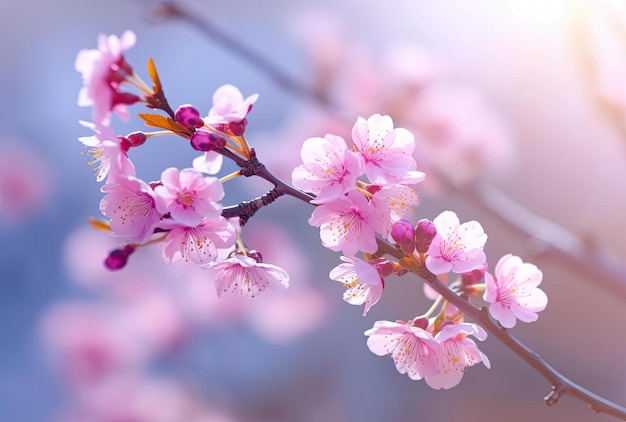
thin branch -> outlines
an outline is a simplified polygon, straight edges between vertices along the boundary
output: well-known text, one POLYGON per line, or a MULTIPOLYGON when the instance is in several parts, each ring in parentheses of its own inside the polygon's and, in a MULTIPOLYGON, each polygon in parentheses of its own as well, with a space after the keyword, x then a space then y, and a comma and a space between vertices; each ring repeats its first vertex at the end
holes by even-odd
POLYGON ((515 201, 493 186, 483 185, 477 185, 460 188, 449 184, 448 189, 485 213, 491 218, 503 224, 519 235, 524 236, 537 243, 538 250, 541 255, 551 256, 563 262, 568 269, 593 281, 594 285, 603 289, 613 296, 626 302, 626 268, 622 259, 596 244, 591 239, 586 240, 579 237, 554 222, 533 213, 515 201))
POLYGON ((324 107, 328 107, 329 103, 312 88, 302 83, 277 67, 274 63, 255 51, 255 50, 236 39, 220 29, 206 18, 202 18, 190 11, 182 7, 179 2, 171 1, 164 1, 159 3, 153 12, 153 17, 164 19, 179 19, 191 25, 210 38, 214 40, 229 51, 234 53, 243 59, 269 77, 280 87, 301 97, 306 98, 324 107))
MULTIPOLYGON (((570 380, 555 369, 538 354, 515 337, 506 329, 496 325, 486 312, 486 308, 478 309, 451 290, 434 275, 425 268, 416 274, 432 287, 436 291, 465 314, 480 324, 488 332, 528 364, 551 383, 552 387, 551 391, 544 399, 547 405, 555 405, 561 396, 566 393, 588 404, 596 412, 605 413, 626 421, 626 408, 610 401, 590 391, 570 380)), ((384 252, 398 259, 402 258, 405 254, 379 238, 378 245, 384 252)))

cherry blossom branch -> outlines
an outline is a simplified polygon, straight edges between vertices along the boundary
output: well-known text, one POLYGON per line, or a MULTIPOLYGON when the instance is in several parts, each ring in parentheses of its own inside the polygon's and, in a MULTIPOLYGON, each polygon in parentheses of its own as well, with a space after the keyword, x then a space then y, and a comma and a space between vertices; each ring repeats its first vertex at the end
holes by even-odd
MULTIPOLYGON (((599 247, 589 239, 584 239, 549 220, 535 214, 492 186, 471 186, 465 185, 462 189, 456 186, 443 174, 438 175, 446 183, 447 187, 468 202, 488 213, 491 217, 504 224, 518 234, 539 242, 543 249, 542 254, 551 255, 566 263, 566 267, 586 275, 594 280, 594 285, 599 286, 608 292, 626 301, 626 262, 608 251, 599 247)), ((163 18, 177 18, 189 23, 200 31, 248 62, 283 88, 304 99, 311 100, 326 109, 336 109, 329 99, 304 86, 250 48, 242 44, 214 26, 208 21, 185 9, 178 2, 166 1, 159 4, 153 15, 163 18)))
MULTIPOLYGON (((610 401, 590 391, 570 380, 555 369, 538 354, 515 337, 508 330, 497 325, 489 316, 486 308, 477 308, 451 290, 433 274, 424 267, 419 271, 413 271, 443 297, 464 313, 477 322, 487 331, 545 378, 552 384, 552 389, 546 396, 544 400, 548 406, 556 404, 562 395, 568 394, 588 404, 593 411, 604 413, 626 421, 626 408, 610 401)), ((378 239, 379 250, 398 259, 405 257, 403 253, 385 241, 378 239)))

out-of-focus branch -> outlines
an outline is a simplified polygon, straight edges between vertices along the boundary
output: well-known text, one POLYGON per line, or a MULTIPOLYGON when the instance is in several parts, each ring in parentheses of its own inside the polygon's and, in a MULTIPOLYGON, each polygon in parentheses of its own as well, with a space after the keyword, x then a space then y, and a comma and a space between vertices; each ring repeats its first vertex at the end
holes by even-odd
POLYGON ((278 67, 274 63, 243 43, 232 37, 227 33, 223 31, 206 18, 200 17, 183 7, 180 2, 172 1, 164 1, 158 3, 152 12, 152 16, 157 19, 179 19, 192 26, 227 49, 240 57, 269 77, 280 87, 299 96, 313 101, 325 107, 329 106, 327 100, 318 94, 315 90, 289 75, 278 67))
POLYGON ((566 268, 593 281, 594 285, 603 289, 615 297, 626 302, 626 266, 623 260, 609 251, 594 243, 592 239, 584 239, 574 234, 552 221, 533 213, 506 195, 494 186, 484 185, 467 186, 460 188, 449 184, 448 189, 466 201, 487 214, 493 219, 501 223, 519 235, 524 236, 535 243, 535 254, 551 257, 564 263, 566 268))

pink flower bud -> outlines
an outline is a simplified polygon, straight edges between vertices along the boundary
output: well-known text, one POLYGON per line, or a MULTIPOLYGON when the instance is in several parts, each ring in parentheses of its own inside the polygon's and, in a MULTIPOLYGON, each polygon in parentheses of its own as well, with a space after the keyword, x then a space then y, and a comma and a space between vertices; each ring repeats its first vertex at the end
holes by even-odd
POLYGON ((143 144, 147 140, 147 136, 142 132, 138 131, 128 134, 126 137, 130 143, 131 148, 132 147, 136 147, 143 144))
POLYGON ((464 286, 470 286, 475 284, 482 280, 485 276, 486 271, 488 266, 486 262, 482 267, 469 272, 463 273, 461 277, 462 282, 464 286))
POLYGON ((186 127, 192 127, 199 128, 203 126, 205 121, 201 118, 197 109, 191 105, 187 104, 181 106, 176 110, 175 115, 175 120, 180 124, 186 127))
POLYGON ((416 244, 416 249, 418 253, 426 253, 433 239, 437 233, 436 228, 433 222, 426 219, 421 219, 417 224, 414 231, 416 244))
POLYGON ((205 131, 201 130, 197 130, 192 136, 190 141, 193 148, 199 151, 209 151, 213 150, 216 146, 219 137, 212 133, 205 131))
POLYGON ((140 97, 134 94, 125 92, 113 91, 112 94, 110 106, 112 110, 116 105, 132 105, 140 101, 141 99, 140 97))
POLYGON ((113 250, 109 254, 104 263, 107 269, 112 270, 118 270, 122 268, 126 265, 129 256, 135 251, 135 247, 132 245, 127 245, 122 248, 113 250))
POLYGON ((405 253, 410 254, 415 250, 415 238, 414 227, 410 221, 402 219, 395 222, 391 230, 391 235, 394 240, 402 249, 405 253))

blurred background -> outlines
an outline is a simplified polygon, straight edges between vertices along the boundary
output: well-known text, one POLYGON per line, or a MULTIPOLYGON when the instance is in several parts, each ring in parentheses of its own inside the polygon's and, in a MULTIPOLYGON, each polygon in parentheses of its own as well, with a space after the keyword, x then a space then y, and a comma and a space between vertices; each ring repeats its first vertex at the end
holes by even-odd
MULTIPOLYGON (((626 4, 622 1, 507 0, 375 1, 191 1, 175 3, 274 64, 278 69, 311 89, 312 96, 296 94, 228 46, 184 20, 167 18, 154 1, 8 0, 0 5, 0 421, 138 421, 142 422, 249 421, 509 420, 610 421, 568 395, 550 409, 542 402, 551 385, 492 338, 480 345, 493 367, 472 366, 459 386, 449 391, 435 391, 396 372, 392 361, 369 353, 363 334, 377 320, 410 319, 428 309, 420 284, 408 278, 389 278, 382 300, 367 315, 342 301, 342 288, 328 279, 328 271, 339 263, 338 256, 320 247, 318 231, 307 225, 311 207, 285 197, 252 218, 243 232, 248 245, 263 252, 264 260, 286 268, 293 279, 287 292, 269 291, 254 299, 217 297, 208 274, 191 266, 161 264, 159 246, 138 250, 124 270, 112 274, 102 268, 102 259, 120 243, 88 227, 86 217, 98 215, 99 189, 77 137, 91 135, 77 121, 90 119, 90 110, 75 105, 82 78, 73 68, 77 52, 94 47, 99 33, 120 35, 127 28, 135 31, 139 41, 125 56, 146 81, 145 62, 153 57, 172 107, 191 102, 205 115, 216 87, 232 82, 246 95, 261 94, 248 119, 248 138, 269 168, 286 180, 299 162, 299 147, 305 138, 332 133, 348 137, 355 117, 390 113, 395 123, 416 133, 416 160, 429 179, 417 187, 422 201, 412 219, 433 218, 445 209, 455 210, 462 221, 479 220, 490 237, 486 249, 491 269, 504 253, 514 253, 542 268, 549 304, 536 323, 519 325, 512 332, 572 380, 613 401, 626 405, 624 242, 626 196, 626 4), (565 259, 543 236, 571 252, 565 259), (515 225, 497 216, 512 210, 515 225), (509 202, 509 198, 533 213, 529 216, 509 202), (562 231, 533 216, 558 223, 562 231)), ((143 180, 158 179, 164 167, 188 167, 195 153, 176 138, 160 137, 133 152, 132 158, 143 180)), ((227 184, 227 205, 262 194, 269 186, 254 180, 236 180, 227 184)), ((143 129, 136 118, 128 124, 113 119, 118 134, 143 129)))

